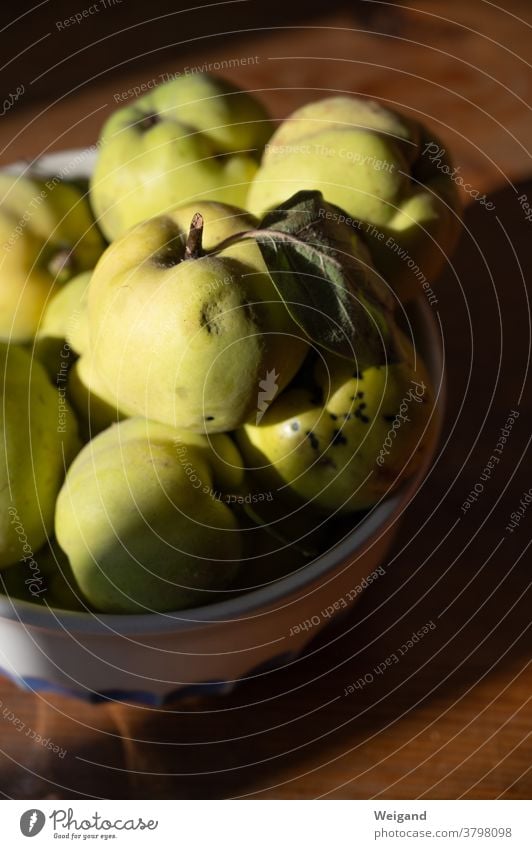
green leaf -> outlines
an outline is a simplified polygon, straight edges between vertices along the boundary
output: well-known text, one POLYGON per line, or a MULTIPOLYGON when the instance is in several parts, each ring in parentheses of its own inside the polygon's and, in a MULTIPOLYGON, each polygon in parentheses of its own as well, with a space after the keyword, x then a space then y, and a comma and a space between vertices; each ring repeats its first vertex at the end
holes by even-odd
POLYGON ((392 315, 393 301, 390 291, 372 266, 369 254, 351 226, 344 223, 345 215, 339 208, 325 202, 319 191, 303 191, 296 194, 277 209, 267 214, 252 235, 258 244, 274 284, 293 318, 309 338, 318 345, 349 359, 356 359, 363 367, 386 363, 396 358, 393 337, 394 324, 392 315))

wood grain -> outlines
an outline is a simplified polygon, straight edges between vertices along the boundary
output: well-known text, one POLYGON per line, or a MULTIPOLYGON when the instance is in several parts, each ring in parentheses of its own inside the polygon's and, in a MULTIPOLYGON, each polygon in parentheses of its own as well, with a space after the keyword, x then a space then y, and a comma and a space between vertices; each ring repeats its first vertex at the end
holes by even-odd
POLYGON ((238 688, 233 695, 158 711, 115 704, 92 706, 60 697, 23 692, 1 678, 0 699, 24 724, 67 751, 62 759, 31 740, 10 721, 0 718, 0 792, 13 798, 214 798, 236 796, 269 798, 530 798, 532 787, 530 737, 532 674, 530 667, 530 522, 524 520, 512 534, 505 527, 532 479, 525 452, 530 430, 530 382, 527 371, 530 336, 528 286, 532 269, 532 224, 526 221, 518 196, 532 197, 530 150, 531 40, 532 9, 526 0, 507 2, 503 10, 488 2, 449 3, 433 1, 400 6, 377 2, 355 4, 352 11, 273 28, 265 21, 253 31, 188 45, 187 57, 179 47, 151 55, 148 65, 100 78, 68 95, 68 61, 61 90, 47 102, 22 102, 1 120, 1 162, 95 141, 102 121, 115 105, 114 94, 165 72, 230 57, 259 56, 257 63, 227 73, 237 83, 257 91, 278 120, 299 104, 332 90, 371 94, 427 120, 451 150, 465 180, 496 205, 491 213, 464 193, 466 211, 462 241, 452 263, 438 283, 438 314, 445 338, 449 404, 441 451, 426 483, 409 508, 384 577, 366 591, 351 617, 322 637, 298 663, 238 688), (496 471, 476 504, 465 515, 460 507, 482 473, 512 407, 521 412, 496 471), (438 626, 386 672, 351 696, 343 690, 396 652, 412 632, 431 619, 438 626))

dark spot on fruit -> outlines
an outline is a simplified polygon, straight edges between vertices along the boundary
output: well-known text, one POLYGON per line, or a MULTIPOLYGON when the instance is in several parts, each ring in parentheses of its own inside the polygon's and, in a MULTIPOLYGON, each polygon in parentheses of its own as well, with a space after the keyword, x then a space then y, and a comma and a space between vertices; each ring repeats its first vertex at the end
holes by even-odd
POLYGON ((300 427, 299 422, 295 421, 292 421, 290 425, 292 431, 296 432, 298 431, 300 427))
POLYGON ((204 417, 205 421, 214 421, 215 417, 209 415, 204 417))
POLYGON ((332 442, 333 445, 342 445, 347 444, 347 439, 339 429, 335 429, 333 433, 332 442))
POLYGON ((317 462, 317 465, 326 468, 331 468, 336 469, 337 467, 335 462, 327 455, 323 455, 317 462))
POLYGON ((311 446, 314 450, 318 450, 319 448, 319 441, 315 434, 314 433, 310 431, 306 431, 306 434, 310 442, 311 446))
POLYGON ((256 309, 255 310, 255 305, 246 300, 241 301, 241 307, 245 314, 247 321, 254 324, 259 328, 262 326, 261 318, 256 309))
POLYGON ((146 131, 154 126, 159 123, 161 119, 159 115, 155 113, 148 113, 138 122, 136 124, 137 128, 142 131, 146 131))
POLYGON ((176 237, 171 239, 162 247, 151 256, 151 260, 153 264, 160 268, 171 268, 180 263, 183 257, 183 245, 180 237, 176 237))
POLYGON ((356 397, 360 399, 364 397, 364 391, 358 391, 356 397))
POLYGON ((207 333, 216 335, 221 333, 221 326, 218 317, 218 310, 215 304, 214 304, 208 302, 203 304, 200 312, 199 321, 201 327, 205 329, 207 333))
POLYGON ((338 417, 336 414, 330 412, 329 415, 332 420, 336 421, 338 417))
POLYGON ((205 328, 208 333, 211 333, 211 327, 209 322, 206 318, 204 313, 202 312, 200 315, 200 326, 205 328))
POLYGON ((362 410, 367 406, 364 402, 354 411, 354 416, 364 423, 369 423, 370 419, 366 414, 364 414, 362 410))
POLYGON ((388 423, 393 423, 393 422, 395 419, 395 415, 391 415, 383 414, 383 419, 388 423))

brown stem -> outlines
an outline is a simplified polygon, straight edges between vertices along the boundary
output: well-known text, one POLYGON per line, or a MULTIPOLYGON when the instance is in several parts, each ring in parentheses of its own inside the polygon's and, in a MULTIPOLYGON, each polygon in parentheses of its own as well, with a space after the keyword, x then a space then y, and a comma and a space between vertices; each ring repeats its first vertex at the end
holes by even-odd
POLYGON ((192 219, 185 249, 184 259, 198 259, 204 255, 202 244, 204 222, 203 217, 200 213, 195 213, 192 219))

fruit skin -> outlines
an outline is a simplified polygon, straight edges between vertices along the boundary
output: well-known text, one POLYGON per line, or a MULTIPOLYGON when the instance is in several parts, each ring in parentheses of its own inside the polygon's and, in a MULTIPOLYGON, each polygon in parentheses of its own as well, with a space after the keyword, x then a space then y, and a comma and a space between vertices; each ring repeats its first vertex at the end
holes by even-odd
POLYGON ((313 386, 290 386, 269 408, 259 426, 247 425, 237 432, 237 442, 255 485, 273 491, 275 501, 311 502, 314 507, 328 513, 340 513, 368 509, 406 478, 416 472, 432 433, 430 418, 434 400, 429 378, 424 365, 404 336, 397 335, 403 359, 385 366, 365 368, 358 376, 353 363, 328 353, 315 365, 313 386))
POLYGON ((54 183, 52 177, 47 183, 26 177, 0 173, 0 243, 3 247, 0 268, 0 339, 16 342, 28 342, 34 338, 49 300, 53 293, 76 274, 93 267, 104 248, 103 240, 95 225, 86 200, 78 189, 66 183, 54 183))
POLYGON ((0 452, 0 569, 11 565, 41 548, 52 531, 56 496, 62 484, 65 468, 80 447, 74 417, 64 398, 52 386, 42 365, 20 346, 0 344, 0 362, 2 415, 0 423, 0 437, 2 448, 0 452))
POLYGON ((185 242, 194 213, 200 212, 204 219, 204 248, 209 251, 228 237, 254 227, 256 222, 241 210, 221 204, 206 202, 178 208, 169 214, 143 222, 109 247, 94 270, 89 289, 89 334, 95 374, 112 404, 145 417, 196 432, 216 432, 232 430, 256 414, 261 380, 274 371, 278 391, 287 385, 299 368, 308 350, 308 341, 288 313, 273 284, 255 241, 240 242, 216 255, 206 255, 198 259, 184 259, 185 242))
POLYGON ((38 562, 45 576, 46 592, 41 596, 50 607, 67 610, 86 611, 88 606, 83 599, 67 557, 54 540, 39 552, 38 562))
POLYGON ((211 439, 133 417, 106 430, 85 446, 71 467, 57 501, 55 526, 57 541, 67 555, 83 595, 98 611, 126 613, 175 610, 211 601, 214 593, 226 588, 236 575, 242 550, 241 537, 235 515, 216 493, 239 486, 242 479, 241 458, 227 435, 216 435, 211 439))
POLYGON ((87 611, 87 606, 82 599, 66 555, 53 543, 40 550, 34 558, 37 567, 32 568, 24 563, 19 563, 4 570, 0 575, 0 591, 4 591, 11 599, 31 602, 56 609, 75 611, 87 611))
POLYGON ((91 183, 91 201, 100 226, 109 240, 115 239, 136 223, 194 199, 201 201, 206 199, 243 206, 249 183, 256 171, 262 150, 271 132, 268 116, 258 101, 251 95, 207 74, 196 74, 168 82, 114 113, 106 122, 101 133, 99 153, 91 183))
POLYGON ((44 364, 53 380, 57 380, 58 375, 70 367, 73 361, 73 354, 82 354, 88 347, 88 328, 87 303, 88 285, 92 272, 88 271, 78 275, 63 286, 53 295, 46 308, 35 338, 34 349, 36 357, 44 364))
POLYGON ((78 418, 80 435, 85 443, 104 430, 134 413, 118 407, 102 386, 94 371, 90 355, 86 354, 77 360, 69 372, 67 390, 68 398, 78 418))
POLYGON ((326 200, 344 209, 367 241, 377 268, 390 282, 403 300, 418 296, 422 290, 423 275, 430 282, 437 276, 455 245, 459 230, 459 197, 455 184, 442 168, 450 162, 444 154, 437 164, 424 152, 437 146, 444 151, 438 139, 420 124, 369 100, 346 96, 337 96, 310 103, 297 110, 282 123, 267 145, 261 165, 250 187, 246 206, 258 217, 285 200, 297 190, 321 190, 326 200))

